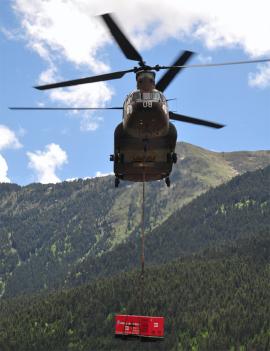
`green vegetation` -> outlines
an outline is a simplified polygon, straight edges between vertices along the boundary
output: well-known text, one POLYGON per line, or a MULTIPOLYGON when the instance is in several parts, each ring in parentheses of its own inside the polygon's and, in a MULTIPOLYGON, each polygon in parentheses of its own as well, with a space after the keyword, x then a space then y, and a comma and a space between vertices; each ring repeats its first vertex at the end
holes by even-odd
MULTIPOLYGON (((113 177, 108 177, 46 185, 34 184, 24 187, 20 187, 14 184, 0 184, 0 272, 1 286, 0 295, 13 296, 22 293, 36 292, 45 289, 53 289, 60 284, 72 274, 74 265, 108 255, 130 238, 134 238, 138 233, 140 214, 140 201, 141 191, 140 184, 130 184, 122 183, 119 189, 114 189, 113 177)), ((215 153, 184 143, 178 143, 177 150, 180 161, 175 168, 172 175, 172 187, 168 190, 163 182, 155 182, 148 184, 146 209, 147 213, 147 228, 148 232, 155 229, 167 219, 176 211, 213 186, 221 184, 229 180, 237 174, 241 174, 247 170, 253 170, 270 164, 270 151, 231 153, 215 153)), ((80 270, 75 273, 80 276, 80 270)))
POLYGON ((268 350, 270 345, 270 239, 267 232, 252 239, 238 242, 232 247, 227 247, 222 250, 211 250, 201 256, 188 257, 162 266, 157 266, 146 270, 144 307, 140 304, 138 272, 128 273, 74 289, 43 296, 26 296, 0 302, 0 349, 4 351, 11 350, 29 351, 34 350, 54 351, 67 350, 164 350, 172 351, 181 350, 198 350, 202 351, 217 350, 268 350), (114 324, 113 314, 118 313, 144 313, 148 315, 162 315, 166 317, 165 330, 165 340, 160 343, 145 345, 136 340, 130 341, 115 340, 113 336, 114 324))
MULTIPOLYGON (((111 177, 45 186, 37 184, 22 188, 15 185, 5 184, 0 186, 0 245, 0 294, 4 297, 0 301, 0 351, 32 351, 111 350, 222 351, 261 351, 270 349, 270 192, 270 166, 236 177, 225 183, 237 171, 229 166, 228 155, 221 155, 183 144, 186 159, 182 159, 182 167, 173 174, 177 179, 172 191, 165 188, 158 182, 149 185, 147 193, 148 232, 146 240, 146 265, 144 299, 142 303, 140 291, 139 258, 140 242, 138 237, 139 205, 138 201, 139 185, 128 185, 116 191, 112 188, 111 177), (160 315, 165 317, 165 341, 148 345, 137 340, 127 341, 113 339, 115 313, 160 315), (193 196, 205 191, 215 181, 223 184, 201 195, 189 203, 193 196), (126 217, 126 225, 121 225, 119 236, 117 229, 122 222, 121 215, 123 211, 126 217), (176 196, 185 195, 183 199, 176 204, 176 196), (213 159, 218 159, 215 176, 213 159), (34 291, 41 291, 40 295, 28 295, 34 291), (194 151, 196 162, 189 161, 194 151), (27 291, 25 296, 10 297, 27 291), (54 287, 59 287, 58 291, 47 293, 54 287), (209 161, 209 175, 205 171, 209 161), (186 170, 192 169, 192 177, 186 170), (220 161, 226 157, 226 164, 220 161), (178 189, 180 181, 183 189, 178 189)), ((258 167, 258 160, 248 158, 248 168, 253 161, 258 167)), ((241 160, 239 171, 244 167, 241 160)))
MULTIPOLYGON (((270 179, 270 166, 265 169, 247 173, 234 178, 229 182, 209 191, 174 213, 160 226, 147 235, 145 250, 147 264, 158 264, 167 262, 177 258, 197 253, 209 248, 219 248, 225 244, 232 244, 239 239, 251 238, 260 233, 270 233, 270 195, 269 191, 270 179)), ((125 243, 121 244, 112 251, 104 254, 98 258, 89 257, 76 265, 66 279, 66 283, 71 286, 78 285, 100 276, 110 276, 118 272, 129 270, 139 265, 140 251, 140 240, 139 236, 133 236, 125 243)))

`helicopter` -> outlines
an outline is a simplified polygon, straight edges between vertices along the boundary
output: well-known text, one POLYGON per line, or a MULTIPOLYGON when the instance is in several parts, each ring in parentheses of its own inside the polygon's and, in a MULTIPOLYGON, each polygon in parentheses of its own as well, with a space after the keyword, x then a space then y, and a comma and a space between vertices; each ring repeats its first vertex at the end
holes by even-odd
POLYGON ((177 161, 177 155, 175 151, 177 136, 177 130, 171 120, 194 124, 219 129, 225 126, 217 122, 208 121, 169 111, 168 102, 163 93, 176 76, 184 69, 195 67, 206 67, 265 62, 270 61, 270 59, 264 59, 218 63, 186 65, 194 54, 190 51, 181 52, 171 66, 163 66, 159 65, 151 66, 147 65, 141 55, 123 32, 112 14, 107 13, 100 16, 126 58, 138 62, 138 66, 131 69, 50 84, 35 86, 37 90, 44 90, 110 80, 119 79, 128 73, 135 73, 136 77, 137 89, 127 95, 122 107, 80 107, 73 108, 43 107, 10 107, 14 110, 122 110, 123 114, 122 122, 117 125, 114 132, 114 152, 109 159, 114 163, 115 187, 119 186, 120 180, 138 182, 144 182, 165 179, 166 186, 170 186, 170 175, 173 166, 177 161), (159 80, 155 83, 155 71, 166 70, 159 80))

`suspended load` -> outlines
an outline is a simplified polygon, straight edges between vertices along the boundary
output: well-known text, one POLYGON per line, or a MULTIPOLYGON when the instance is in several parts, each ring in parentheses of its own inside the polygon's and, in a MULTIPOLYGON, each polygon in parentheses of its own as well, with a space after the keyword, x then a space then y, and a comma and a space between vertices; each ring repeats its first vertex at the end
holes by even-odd
POLYGON ((160 341, 164 339, 164 317, 143 316, 135 315, 115 315, 115 337, 125 338, 128 337, 139 337, 143 341, 160 341))

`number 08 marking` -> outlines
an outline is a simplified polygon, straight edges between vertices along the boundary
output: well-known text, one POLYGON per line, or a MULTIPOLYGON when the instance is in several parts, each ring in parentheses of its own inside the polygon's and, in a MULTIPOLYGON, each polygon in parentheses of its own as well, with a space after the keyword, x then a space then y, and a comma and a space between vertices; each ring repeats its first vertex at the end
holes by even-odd
POLYGON ((152 108, 152 101, 143 101, 143 107, 146 108, 152 108))

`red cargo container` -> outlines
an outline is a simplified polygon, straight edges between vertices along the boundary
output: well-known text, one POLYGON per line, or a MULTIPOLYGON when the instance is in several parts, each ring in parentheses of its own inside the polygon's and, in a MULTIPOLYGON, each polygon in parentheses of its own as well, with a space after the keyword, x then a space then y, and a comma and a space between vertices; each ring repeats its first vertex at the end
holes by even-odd
POLYGON ((115 315, 115 337, 124 337, 131 336, 140 337, 144 339, 158 340, 162 340, 164 337, 164 317, 139 316, 135 315, 115 315))

